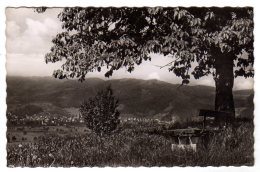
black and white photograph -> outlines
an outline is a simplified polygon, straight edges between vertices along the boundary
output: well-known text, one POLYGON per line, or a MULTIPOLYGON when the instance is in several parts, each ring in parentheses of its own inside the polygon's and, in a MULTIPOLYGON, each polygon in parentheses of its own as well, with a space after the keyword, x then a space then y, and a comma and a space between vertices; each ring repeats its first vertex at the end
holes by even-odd
POLYGON ((124 6, 120 7, 65 6, 61 7, 46 6, 28 7, 24 6, 16 7, 5 7, 6 27, 6 115, 6 164, 7 168, 26 167, 195 167, 246 166, 251 167, 255 165, 254 146, 255 142, 254 103, 254 59, 254 19, 255 9, 251 6, 232 6, 216 7, 192 6, 188 7, 178 6, 151 6, 139 7, 124 6))

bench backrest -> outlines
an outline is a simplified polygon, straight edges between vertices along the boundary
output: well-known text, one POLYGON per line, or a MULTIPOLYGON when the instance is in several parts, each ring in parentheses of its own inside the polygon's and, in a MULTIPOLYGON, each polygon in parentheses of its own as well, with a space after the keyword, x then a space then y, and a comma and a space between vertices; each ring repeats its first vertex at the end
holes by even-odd
POLYGON ((203 130, 205 129, 206 125, 206 118, 209 117, 214 117, 215 119, 215 124, 216 124, 220 127, 226 126, 227 123, 230 122, 233 116, 232 117, 232 113, 221 111, 217 111, 201 109, 199 115, 199 116, 203 116, 204 117, 203 122, 203 130), (223 122, 226 124, 221 124, 223 122))

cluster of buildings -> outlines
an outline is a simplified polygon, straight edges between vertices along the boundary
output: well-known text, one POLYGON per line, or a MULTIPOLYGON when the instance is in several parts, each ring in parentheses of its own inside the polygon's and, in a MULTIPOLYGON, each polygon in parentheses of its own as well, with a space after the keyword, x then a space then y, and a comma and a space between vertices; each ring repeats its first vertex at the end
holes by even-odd
POLYGON ((125 123, 123 122, 130 123, 128 122, 132 123, 130 122, 137 123, 135 122, 148 123, 154 123, 161 124, 172 123, 176 121, 174 120, 168 121, 157 119, 159 118, 154 118, 138 117, 119 117, 121 123, 122 122, 125 123))
MULTIPOLYGON (((29 115, 23 115, 19 116, 10 112, 7 113, 8 124, 11 125, 27 125, 25 124, 34 125, 49 126, 51 125, 56 126, 63 125, 76 124, 80 124, 84 123, 84 119, 79 114, 77 115, 65 114, 67 115, 54 114, 47 112, 42 112, 37 114, 29 115)), ((121 123, 139 123, 137 122, 146 123, 159 123, 157 124, 165 123, 170 122, 168 123, 172 123, 176 120, 173 119, 169 121, 161 120, 156 118, 136 117, 119 117, 121 123)))
POLYGON ((83 123, 84 121, 82 117, 79 116, 81 115, 76 116, 62 115, 55 114, 51 114, 47 112, 42 112, 38 114, 28 115, 27 115, 20 117, 10 112, 9 111, 7 115, 8 123, 8 124, 19 125, 31 124, 31 125, 35 124, 36 125, 40 125, 44 126, 51 125, 65 125, 73 123, 83 123))

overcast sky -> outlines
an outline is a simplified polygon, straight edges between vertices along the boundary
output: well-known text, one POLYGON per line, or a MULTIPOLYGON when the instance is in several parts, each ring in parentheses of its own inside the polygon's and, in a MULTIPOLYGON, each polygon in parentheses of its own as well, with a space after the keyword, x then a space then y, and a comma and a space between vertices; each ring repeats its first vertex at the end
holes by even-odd
MULTIPOLYGON (((6 67, 8 75, 23 76, 51 76, 54 69, 59 69, 62 63, 56 63, 52 64, 50 63, 46 64, 44 60, 44 55, 50 50, 52 38, 59 32, 61 31, 61 24, 57 18, 60 9, 56 8, 52 9, 48 9, 45 13, 40 14, 35 12, 30 8, 20 8, 16 9, 12 8, 6 8, 6 19, 7 28, 6 26, 7 42, 6 46, 7 54, 6 67)), ((171 58, 154 54, 151 62, 144 62, 134 70, 131 74, 122 69, 115 71, 113 75, 110 79, 127 78, 150 79, 156 79, 172 83, 181 83, 181 79, 177 77, 172 73, 168 72, 168 68, 161 69, 155 65, 161 66, 166 64, 171 61, 171 58)), ((245 79, 241 77, 235 79, 234 89, 249 89, 253 88, 253 79, 245 79)), ((214 82, 212 76, 209 76, 196 80, 191 76, 191 85, 197 85, 195 84, 203 85, 214 86, 214 82)), ((97 77, 105 79, 104 72, 97 72, 89 73, 87 77, 97 77)))

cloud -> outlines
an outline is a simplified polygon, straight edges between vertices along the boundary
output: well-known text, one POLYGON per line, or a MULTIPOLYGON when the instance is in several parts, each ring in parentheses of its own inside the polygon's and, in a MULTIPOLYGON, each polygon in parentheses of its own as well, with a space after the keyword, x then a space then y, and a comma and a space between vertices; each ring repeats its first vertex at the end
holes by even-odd
POLYGON ((40 54, 7 54, 8 61, 7 59, 6 64, 7 75, 22 76, 52 76, 52 74, 55 69, 59 69, 61 65, 61 62, 53 63, 46 64, 44 61, 44 56, 40 54))
MULTIPOLYGON (((7 42, 6 46, 7 50, 7 53, 30 54, 46 54, 50 49, 52 45, 51 41, 55 36, 58 33, 62 31, 60 23, 55 17, 47 17, 38 19, 34 17, 37 13, 32 13, 31 18, 30 15, 21 17, 21 22, 16 19, 17 15, 23 16, 19 12, 15 13, 15 9, 13 13, 8 15, 7 20, 7 25, 6 29, 7 37, 7 42)), ((27 10, 32 10, 31 8, 27 10)))
POLYGON ((236 79, 235 77, 234 84, 234 90, 245 89, 252 89, 254 86, 254 80, 253 78, 249 78, 245 79, 244 77, 237 77, 236 79))
MULTIPOLYGON (((44 54, 48 52, 51 46, 51 41, 54 36, 58 33, 59 27, 55 22, 50 19, 46 19, 43 23, 30 19, 26 19, 26 29, 24 32, 20 32, 8 31, 9 32, 7 38, 7 52, 12 53, 16 53, 31 54, 40 53, 44 54)), ((16 26, 17 25, 13 22, 12 21, 12 25, 16 26)))
POLYGON ((28 36, 45 37, 50 37, 56 35, 56 34, 61 26, 58 25, 58 23, 51 19, 47 18, 42 22, 38 21, 28 18, 26 18, 26 22, 27 28, 24 33, 25 34, 24 36, 30 37, 28 36))
POLYGON ((154 72, 150 74, 149 74, 147 78, 148 80, 151 79, 155 79, 160 80, 160 77, 158 73, 154 72))
POLYGON ((196 85, 204 85, 211 86, 215 86, 215 82, 213 78, 213 76, 205 76, 199 79, 194 79, 192 76, 191 83, 191 84, 196 85))
POLYGON ((19 25, 17 25, 15 21, 7 21, 6 26, 6 31, 7 37, 14 38, 15 38, 20 35, 20 31, 21 29, 19 25))

